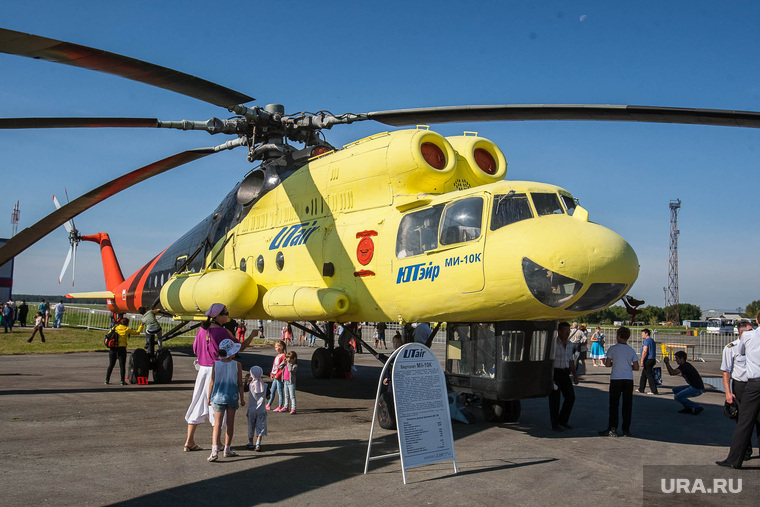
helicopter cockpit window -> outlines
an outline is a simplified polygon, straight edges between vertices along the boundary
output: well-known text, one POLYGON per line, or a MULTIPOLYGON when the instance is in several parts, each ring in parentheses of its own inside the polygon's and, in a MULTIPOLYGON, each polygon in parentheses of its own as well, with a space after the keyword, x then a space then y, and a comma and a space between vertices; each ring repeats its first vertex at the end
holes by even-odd
POLYGON ((572 216, 577 205, 576 201, 573 197, 566 195, 561 195, 561 198, 567 210, 567 214, 572 216))
POLYGON ((496 230, 504 226, 527 219, 534 218, 526 194, 508 193, 510 194, 494 195, 493 210, 491 225, 491 230, 496 230))
POLYGON ((531 193, 532 198, 537 212, 539 216, 555 214, 563 214, 564 212, 562 207, 560 204, 557 194, 553 193, 531 193))
POLYGON ((427 209, 410 213, 404 216, 401 221, 398 232, 397 239, 396 254, 398 258, 403 258, 422 254, 426 251, 434 249, 438 247, 438 239, 439 224, 444 205, 442 204, 427 209))
POLYGON ((452 204, 446 209, 441 230, 441 237, 440 241, 441 245, 449 245, 468 241, 480 238, 483 210, 483 200, 479 197, 474 197, 461 200, 452 204))

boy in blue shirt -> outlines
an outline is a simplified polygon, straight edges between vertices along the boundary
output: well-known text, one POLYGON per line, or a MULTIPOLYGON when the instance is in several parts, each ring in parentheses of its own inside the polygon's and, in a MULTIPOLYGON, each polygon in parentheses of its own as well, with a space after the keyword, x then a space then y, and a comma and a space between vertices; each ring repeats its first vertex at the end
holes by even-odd
POLYGON ((651 336, 651 331, 648 329, 643 329, 641 335, 643 340, 641 358, 642 372, 637 392, 644 394, 647 382, 649 382, 650 394, 658 395, 657 384, 653 370, 656 364, 656 342, 651 336))

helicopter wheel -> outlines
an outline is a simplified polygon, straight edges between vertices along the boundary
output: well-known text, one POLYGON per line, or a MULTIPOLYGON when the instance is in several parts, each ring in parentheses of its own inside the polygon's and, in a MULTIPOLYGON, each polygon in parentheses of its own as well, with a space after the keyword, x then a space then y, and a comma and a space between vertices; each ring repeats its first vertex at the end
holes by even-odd
POLYGON ((503 422, 515 422, 518 420, 521 413, 521 404, 519 400, 505 401, 484 399, 482 405, 482 409, 485 419, 490 422, 502 423, 503 422))
POLYGON ((521 404, 520 400, 514 400, 510 401, 502 402, 504 411, 503 416, 503 422, 512 423, 518 421, 521 414, 521 404))
POLYGON ((349 351, 342 347, 335 347, 332 352, 332 357, 335 376, 341 378, 345 377, 345 374, 351 371, 351 355, 349 351))
POLYGON ((130 384, 138 384, 138 378, 143 378, 147 379, 149 371, 149 360, 147 352, 141 348, 137 348, 130 356, 128 364, 128 379, 130 384))
POLYGON ((383 429, 392 430, 396 430, 396 422, 393 398, 392 393, 388 391, 381 393, 378 402, 377 418, 379 424, 383 429))
POLYGON ((312 377, 325 379, 331 377, 333 370, 333 358, 329 350, 325 348, 317 348, 312 356, 311 363, 312 377))
POLYGON ((172 356, 169 350, 164 348, 159 351, 156 355, 156 362, 153 371, 153 381, 156 383, 170 383, 173 375, 173 361, 172 356))

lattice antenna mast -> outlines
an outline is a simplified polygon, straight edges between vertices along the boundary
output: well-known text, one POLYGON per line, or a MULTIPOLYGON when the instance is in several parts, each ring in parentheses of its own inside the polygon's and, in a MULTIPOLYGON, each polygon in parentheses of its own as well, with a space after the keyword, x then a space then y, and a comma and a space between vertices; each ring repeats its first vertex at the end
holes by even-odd
POLYGON ((20 215, 19 202, 18 200, 11 215, 12 232, 11 236, 15 236, 17 233, 19 219, 20 215))
POLYGON ((678 236, 680 232, 677 225, 677 217, 681 204, 680 198, 669 202, 670 214, 670 239, 669 260, 668 285, 666 295, 666 320, 675 324, 680 324, 679 299, 678 262, 678 236))

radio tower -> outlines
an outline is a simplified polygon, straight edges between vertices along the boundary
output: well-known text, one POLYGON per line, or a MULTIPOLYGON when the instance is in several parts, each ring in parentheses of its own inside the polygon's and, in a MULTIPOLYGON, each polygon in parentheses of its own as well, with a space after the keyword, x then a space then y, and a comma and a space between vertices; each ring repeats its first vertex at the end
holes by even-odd
POLYGON ((678 260, 678 249, 677 245, 679 232, 677 225, 677 217, 681 204, 680 199, 670 201, 669 205, 670 211, 670 238, 669 261, 668 284, 666 295, 666 321, 671 322, 676 325, 680 325, 679 304, 678 260))
POLYGON ((19 206, 19 201, 17 201, 11 216, 12 232, 12 236, 15 236, 17 232, 20 213, 19 206))

